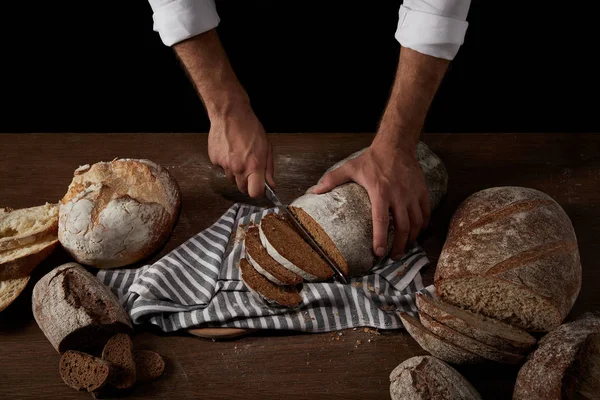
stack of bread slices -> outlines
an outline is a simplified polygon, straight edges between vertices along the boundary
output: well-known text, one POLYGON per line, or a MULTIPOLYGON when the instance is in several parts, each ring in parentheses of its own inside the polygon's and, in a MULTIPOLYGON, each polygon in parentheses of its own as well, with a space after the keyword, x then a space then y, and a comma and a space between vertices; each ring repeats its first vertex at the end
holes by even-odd
POLYGON ((37 266, 54 251, 58 244, 57 232, 58 228, 58 204, 46 204, 45 205, 14 210, 9 208, 0 208, 0 312, 9 306, 20 294, 25 288, 35 267, 37 266))
POLYGON ((434 296, 419 294, 416 299, 418 317, 404 313, 401 317, 408 332, 424 349, 440 359, 454 364, 477 363, 489 361, 510 364, 520 364, 535 346, 536 340, 532 333, 550 332, 562 323, 573 306, 581 287, 581 267, 577 242, 571 221, 558 203, 541 191, 520 187, 495 187, 480 191, 468 197, 460 206, 451 219, 449 231, 436 268, 434 281, 435 291, 434 296))

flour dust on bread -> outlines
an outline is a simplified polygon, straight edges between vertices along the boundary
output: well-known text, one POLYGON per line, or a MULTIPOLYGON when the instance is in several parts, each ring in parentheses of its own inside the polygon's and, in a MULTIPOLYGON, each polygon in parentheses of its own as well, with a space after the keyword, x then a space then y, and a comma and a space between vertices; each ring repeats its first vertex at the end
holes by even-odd
POLYGON ((481 400, 481 396, 473 386, 455 369, 443 361, 431 356, 415 356, 400 363, 390 374, 390 396, 392 400, 481 400))
POLYGON ((513 400, 543 399, 548 400, 577 399, 600 399, 600 339, 598 335, 600 331, 600 312, 588 312, 573 321, 561 325, 550 332, 540 339, 538 347, 529 357, 527 361, 520 369, 517 377, 513 394, 513 400), (598 388, 591 396, 585 397, 585 393, 598 388))
POLYGON ((39 327, 55 349, 60 353, 70 350, 78 350, 85 351, 102 346, 114 335, 118 333, 132 333, 132 327, 131 320, 112 291, 93 275, 77 263, 67 263, 56 268, 49 272, 40 279, 33 288, 32 301, 33 316, 39 327))
MULTIPOLYGON (((312 194, 312 187, 302 196, 291 202, 290 211, 299 219, 302 224, 337 266, 346 274, 350 276, 359 276, 369 271, 378 261, 372 249, 373 241, 372 209, 367 191, 360 185, 352 182, 341 185, 324 194, 312 194)), ((429 196, 430 204, 432 210, 436 208, 445 194, 447 189, 448 178, 446 169, 440 158, 429 149, 424 143, 420 142, 417 147, 417 159, 424 173, 429 196)), ((348 161, 361 155, 366 149, 362 149, 337 163, 326 171, 327 173, 338 168, 348 161)), ((393 228, 391 223, 388 238, 388 252, 393 242, 393 228)))
POLYGON ((45 205, 20 209, 0 208, 0 253, 9 250, 14 249, 40 242, 49 237, 56 237, 58 228, 58 204, 54 204, 46 203, 45 205))
POLYGON ((60 202, 58 236, 62 245, 79 263, 100 268, 115 268, 131 264, 150 256, 164 243, 171 233, 178 215, 181 196, 178 184, 169 172, 160 165, 148 160, 140 159, 117 159, 110 162, 101 162, 91 165, 85 165, 77 169, 67 192, 60 202))
POLYGON ((506 186, 486 189, 473 194, 464 200, 452 217, 447 237, 437 264, 434 281, 438 295, 451 304, 507 323, 529 331, 547 332, 560 325, 571 309, 581 289, 581 266, 577 240, 571 220, 560 205, 548 195, 535 189, 506 186))

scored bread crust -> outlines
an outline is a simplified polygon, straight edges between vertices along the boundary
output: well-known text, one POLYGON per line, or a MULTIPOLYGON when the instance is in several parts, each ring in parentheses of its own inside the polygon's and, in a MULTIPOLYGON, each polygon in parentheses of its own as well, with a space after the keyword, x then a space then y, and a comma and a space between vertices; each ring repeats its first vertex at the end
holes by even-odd
POLYGON ((530 331, 548 331, 559 325, 571 309, 581 289, 581 266, 577 241, 573 226, 568 216, 559 204, 545 193, 529 188, 507 186, 486 189, 472 194, 459 207, 451 219, 450 228, 436 267, 434 282, 439 296, 460 307, 492 317, 530 331), (485 304, 471 305, 465 296, 477 292, 476 282, 485 285, 499 285, 515 292, 512 296, 527 303, 517 309, 511 309, 511 314, 502 318, 485 304), (543 318, 537 313, 527 309, 528 304, 532 307, 543 307, 548 316, 543 318), (470 289, 463 295, 458 288, 464 286, 470 289), (526 294, 532 299, 525 299, 526 294))
POLYGON ((58 229, 58 204, 45 203, 45 205, 19 209, 4 208, 0 208, 0 252, 18 248, 33 244, 48 236, 56 236, 58 229))
POLYGON ((164 243, 172 231, 178 215, 181 199, 179 186, 168 170, 151 161, 142 159, 117 159, 110 162, 101 162, 91 165, 84 165, 76 170, 67 192, 60 202, 58 237, 63 247, 80 263, 101 268, 115 268, 135 263, 151 255, 164 243))
POLYGON ((600 312, 588 312, 573 321, 561 325, 547 334, 539 341, 537 349, 531 354, 518 373, 513 394, 513 400, 526 400, 533 399, 558 400, 562 399, 564 376, 574 361, 580 348, 588 337, 600 332, 600 312))
POLYGON ((431 356, 415 356, 400 363, 390 374, 390 396, 392 400, 481 400, 481 396, 471 384, 455 369, 443 361, 431 356))
POLYGON ((34 286, 32 297, 32 303, 33 315, 39 327, 55 349, 60 353, 70 349, 77 350, 83 350, 90 349, 103 344, 116 333, 132 333, 132 322, 113 292, 93 275, 77 263, 66 263, 45 274, 34 286))
MULTIPOLYGON (((371 202, 368 193, 361 185, 351 182, 339 186, 326 193, 320 194, 312 194, 313 187, 309 188, 304 195, 291 202, 290 210, 297 215, 299 208, 317 223, 327 236, 329 240, 322 238, 309 223, 303 222, 304 226, 322 248, 328 249, 333 244, 335 248, 330 250, 328 256, 334 260, 338 260, 337 265, 350 276, 360 276, 372 269, 378 260, 373 251, 373 234, 371 202)), ((428 192, 431 210, 435 209, 441 201, 447 190, 448 177, 446 168, 440 158, 434 153, 423 142, 419 142, 416 153, 417 159, 423 171, 428 192)), ((327 170, 319 182, 323 179, 326 174, 340 167, 345 163, 363 154, 368 148, 364 148, 337 163, 327 170)), ((393 243, 393 224, 390 224, 387 247, 390 251, 393 243)), ((301 224, 304 218, 300 218, 301 224)))

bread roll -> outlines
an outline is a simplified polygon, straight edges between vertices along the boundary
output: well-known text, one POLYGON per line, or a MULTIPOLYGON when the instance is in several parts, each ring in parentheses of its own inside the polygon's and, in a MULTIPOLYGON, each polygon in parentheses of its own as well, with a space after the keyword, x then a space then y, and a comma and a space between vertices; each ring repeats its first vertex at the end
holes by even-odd
MULTIPOLYGON (((585 365, 591 366, 600 364, 598 350, 590 351, 590 346, 593 350, 597 344, 595 336, 600 332, 600 313, 594 312, 585 314, 576 320, 562 325, 552 331, 540 339, 538 348, 531 354, 527 362, 523 365, 518 374, 513 394, 513 400, 526 400, 533 399, 556 400, 578 398, 587 398, 576 396, 579 381, 583 390, 598 383, 600 377, 589 376, 580 366, 585 365), (593 357, 593 359, 585 360, 587 356, 593 357), (593 340, 584 347, 589 339, 593 340)), ((599 392, 588 399, 598 399, 599 392)))
POLYGON ((529 331, 550 331, 562 322, 575 302, 581 287, 581 267, 577 239, 569 217, 557 202, 544 193, 534 189, 519 187, 495 187, 478 192, 468 197, 459 207, 452 218, 448 234, 439 259, 435 274, 435 286, 440 297, 452 304, 516 326, 529 331))
MULTIPOLYGON (((378 260, 373 251, 373 232, 371 204, 367 191, 357 183, 348 183, 338 186, 329 192, 317 195, 311 193, 312 187, 302 196, 293 201, 290 205, 290 209, 337 266, 351 276, 359 276, 370 270, 378 260)), ((448 178, 446 168, 442 162, 424 143, 420 142, 417 147, 417 158, 423 170, 429 194, 430 204, 432 210, 437 207, 446 191, 448 178)), ((366 148, 342 160, 326 171, 327 173, 340 167, 347 161, 355 158, 362 154, 366 148)), ((390 224, 390 234, 388 238, 388 251, 393 241, 392 224, 390 224)))
POLYGON ((119 159, 111 162, 102 162, 78 168, 65 196, 60 201, 58 237, 63 247, 80 263, 100 268, 115 268, 134 263, 152 255, 168 238, 176 221, 180 205, 180 191, 177 183, 166 169, 150 160, 119 159))
POLYGON ((428 356, 417 356, 406 360, 397 366, 390 375, 390 395, 392 400, 481 400, 481 396, 476 390, 464 377, 448 364, 434 357, 428 356))
POLYGON ((116 333, 123 333, 132 334, 132 324, 128 315, 110 289, 80 265, 75 263, 68 263, 54 269, 42 277, 33 288, 32 303, 33 315, 39 327, 52 345, 59 353, 63 353, 67 350, 78 350, 85 351, 102 346, 116 333))

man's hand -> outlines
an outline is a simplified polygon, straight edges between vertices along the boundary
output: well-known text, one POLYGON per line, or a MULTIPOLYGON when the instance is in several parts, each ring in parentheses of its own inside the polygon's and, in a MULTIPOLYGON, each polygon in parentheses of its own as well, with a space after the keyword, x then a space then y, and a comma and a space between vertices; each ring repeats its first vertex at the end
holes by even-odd
POLYGON ((176 53, 183 63, 186 71, 194 84, 206 108, 211 124, 208 140, 208 151, 211 162, 222 167, 230 180, 236 183, 240 191, 254 197, 263 196, 265 179, 274 186, 274 175, 271 148, 262 125, 252 110, 247 93, 238 80, 230 64, 216 31, 214 29, 174 45, 176 53))
POLYGON ((240 191, 254 198, 261 196, 264 192, 265 177, 271 186, 275 185, 273 177, 274 171, 271 145, 268 141, 263 126, 251 110, 242 108, 233 115, 216 119, 211 125, 208 140, 208 151, 211 162, 223 168, 228 178, 237 185, 240 191))
POLYGON ((397 260, 404 254, 406 246, 415 241, 421 229, 428 225, 430 210, 427 190, 422 169, 416 159, 414 149, 408 148, 391 148, 384 143, 374 142, 363 154, 327 174, 322 180, 318 186, 313 189, 313 193, 319 194, 324 193, 346 182, 353 181, 361 185, 367 190, 372 206, 373 230, 373 249, 378 257, 384 256, 387 245, 387 241, 390 210, 393 218, 394 234, 394 241, 391 253, 392 259, 397 260))

